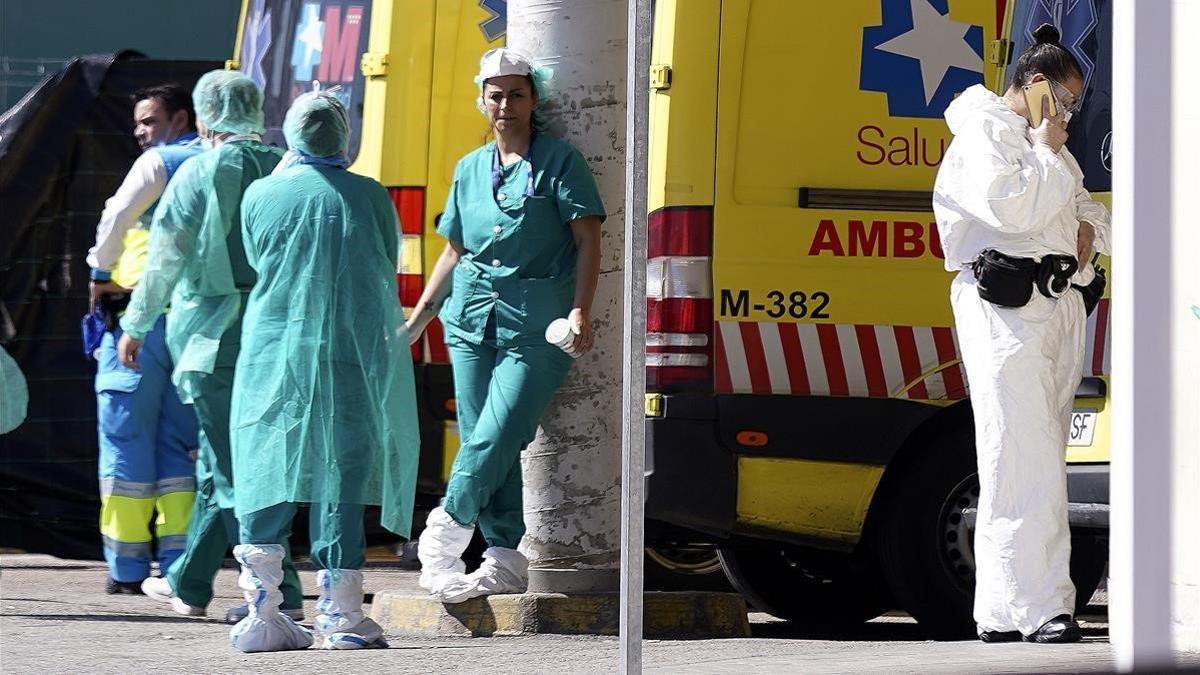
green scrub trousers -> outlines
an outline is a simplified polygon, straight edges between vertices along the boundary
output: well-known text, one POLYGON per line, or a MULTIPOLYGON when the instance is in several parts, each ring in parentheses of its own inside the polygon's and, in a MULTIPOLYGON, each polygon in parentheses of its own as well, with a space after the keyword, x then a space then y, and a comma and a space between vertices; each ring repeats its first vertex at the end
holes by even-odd
MULTIPOLYGON (((194 405, 199 424, 199 446, 196 467, 196 497, 189 526, 185 550, 171 566, 166 576, 175 594, 188 604, 197 607, 207 607, 213 596, 213 581, 230 547, 238 544, 239 530, 233 507, 233 479, 231 464, 229 425, 234 366, 240 347, 241 323, 240 318, 222 337, 213 372, 199 380, 194 405)), ((285 546, 284 578, 281 588, 284 598, 282 606, 285 610, 302 608, 303 595, 285 534, 269 543, 281 543, 285 546)))
MULTIPOLYGON (((331 508, 320 504, 310 504, 309 527, 311 545, 310 556, 315 568, 333 570, 341 569, 358 570, 365 564, 364 506, 360 504, 343 504, 331 508)), ((286 502, 246 514, 240 520, 240 538, 242 544, 272 544, 287 540, 291 533, 293 520, 299 503, 286 502)))
POLYGON ((491 337, 478 346, 450 334, 446 336, 455 381, 456 403, 461 445, 453 464, 442 508, 459 524, 469 526, 477 523, 489 546, 516 549, 524 533, 521 450, 534 439, 538 425, 556 390, 561 386, 572 364, 572 357, 549 343, 503 348, 495 346, 493 320, 487 330, 491 337))

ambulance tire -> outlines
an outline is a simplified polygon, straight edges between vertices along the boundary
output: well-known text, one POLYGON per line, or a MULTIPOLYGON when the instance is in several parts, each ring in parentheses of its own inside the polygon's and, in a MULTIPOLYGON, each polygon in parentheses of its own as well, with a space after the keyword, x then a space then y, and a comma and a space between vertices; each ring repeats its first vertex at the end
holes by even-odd
POLYGON ((811 566, 807 562, 808 552, 801 548, 768 542, 755 542, 723 547, 718 552, 725 573, 734 589, 741 593, 751 608, 791 622, 793 628, 816 634, 826 634, 864 623, 890 609, 891 601, 883 578, 876 568, 862 569, 846 560, 834 573, 829 565, 811 566))
POLYGON ((677 592, 688 591, 733 592, 721 566, 720 560, 715 550, 710 548, 692 548, 660 545, 645 548, 644 567, 644 587, 646 591, 660 591, 677 592))
POLYGON ((885 477, 883 501, 874 505, 872 510, 882 508, 878 532, 881 564, 897 606, 910 614, 930 638, 941 640, 969 639, 975 637, 973 614, 974 568, 969 541, 961 533, 965 531, 962 511, 977 502, 977 469, 972 425, 948 425, 898 457, 885 477))
POLYGON ((1073 533, 1070 569, 1070 576, 1076 588, 1076 615, 1083 613, 1107 574, 1109 549, 1106 533, 1085 533, 1073 533))

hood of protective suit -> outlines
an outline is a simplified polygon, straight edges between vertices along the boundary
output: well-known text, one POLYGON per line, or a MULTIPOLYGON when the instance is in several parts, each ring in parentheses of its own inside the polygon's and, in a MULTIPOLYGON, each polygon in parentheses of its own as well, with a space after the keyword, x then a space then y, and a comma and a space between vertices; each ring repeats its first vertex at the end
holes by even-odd
POLYGON ((951 132, 957 136, 976 116, 986 116, 1011 127, 1016 131, 1023 133, 1028 126, 1027 120, 1007 106, 1002 98, 980 83, 969 88, 953 100, 946 110, 944 115, 951 132))

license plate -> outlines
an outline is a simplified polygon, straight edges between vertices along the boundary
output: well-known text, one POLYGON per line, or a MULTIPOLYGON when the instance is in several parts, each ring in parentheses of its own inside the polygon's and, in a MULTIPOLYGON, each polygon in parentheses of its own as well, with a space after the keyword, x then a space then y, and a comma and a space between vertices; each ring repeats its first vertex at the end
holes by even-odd
POLYGON ((1088 410, 1074 410, 1071 414, 1070 421, 1068 447, 1086 447, 1092 445, 1097 417, 1097 412, 1088 410))

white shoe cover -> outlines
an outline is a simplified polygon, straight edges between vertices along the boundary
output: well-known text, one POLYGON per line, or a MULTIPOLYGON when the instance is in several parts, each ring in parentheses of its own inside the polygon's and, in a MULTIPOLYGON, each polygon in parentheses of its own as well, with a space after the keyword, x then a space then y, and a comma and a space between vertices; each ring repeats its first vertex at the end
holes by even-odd
POLYGON ((358 624, 336 632, 327 633, 319 648, 329 650, 338 650, 387 648, 388 644, 383 635, 382 627, 369 617, 364 619, 358 624))
POLYGON ((279 587, 283 579, 282 562, 284 555, 284 547, 277 544, 260 545, 245 544, 234 547, 234 556, 242 564, 242 572, 238 580, 249 607, 249 614, 231 629, 230 635, 232 647, 245 653, 305 649, 313 643, 312 634, 279 610, 283 597, 279 587))
POLYGON ((185 616, 198 617, 202 617, 206 615, 206 609, 190 605, 178 597, 172 597, 170 601, 173 610, 177 613, 185 616))
POLYGON ((422 565, 419 583, 422 588, 436 594, 447 581, 461 576, 465 571, 465 564, 460 558, 469 545, 474 533, 474 527, 466 527, 459 524, 450 517, 440 505, 431 511, 418 541, 418 557, 422 565))
POLYGON ((144 595, 152 599, 160 602, 169 603, 172 598, 176 597, 173 589, 168 581, 165 577, 148 577, 141 582, 141 589, 144 595))
POLYGON ((463 602, 472 598, 488 595, 526 592, 528 584, 528 560, 517 550, 490 546, 484 553, 483 562, 478 570, 467 575, 459 574, 444 581, 441 586, 433 595, 444 603, 451 604, 463 602))
POLYGON ((175 594, 166 577, 148 577, 142 581, 141 586, 142 593, 156 601, 169 603, 175 612, 185 616, 202 617, 206 615, 206 608, 189 605, 175 594))
POLYGON ((358 570, 322 570, 317 571, 317 581, 320 589, 315 626, 326 636, 319 648, 324 649, 345 649, 386 648, 387 644, 383 637, 382 628, 370 618, 366 618, 362 612, 363 590, 363 573, 358 570))

